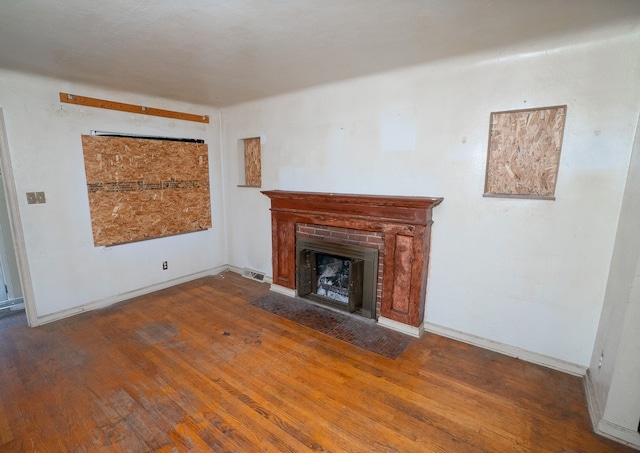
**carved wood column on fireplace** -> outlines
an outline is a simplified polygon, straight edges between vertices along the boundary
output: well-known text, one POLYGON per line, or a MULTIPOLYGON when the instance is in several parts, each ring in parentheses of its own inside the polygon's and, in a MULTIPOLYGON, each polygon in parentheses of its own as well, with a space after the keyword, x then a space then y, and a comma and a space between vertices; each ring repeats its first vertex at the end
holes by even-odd
POLYGON ((281 191, 262 191, 271 200, 273 284, 296 291, 296 248, 295 227, 297 223, 305 223, 384 233, 385 249, 381 311, 381 317, 417 328, 423 321, 425 305, 425 290, 427 282, 432 208, 442 202, 443 198, 384 196, 281 191))

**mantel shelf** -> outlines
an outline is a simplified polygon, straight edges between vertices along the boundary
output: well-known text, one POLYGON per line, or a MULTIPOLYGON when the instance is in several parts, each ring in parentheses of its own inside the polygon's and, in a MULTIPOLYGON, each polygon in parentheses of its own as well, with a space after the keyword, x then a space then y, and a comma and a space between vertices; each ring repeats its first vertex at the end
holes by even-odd
POLYGON ((295 291, 295 227, 297 223, 305 223, 361 230, 382 232, 385 238, 385 250, 381 315, 386 318, 415 327, 423 322, 429 253, 430 233, 432 221, 432 208, 441 203, 444 198, 368 195, 284 191, 274 190, 261 192, 271 199, 272 226, 273 276, 274 284, 295 291))

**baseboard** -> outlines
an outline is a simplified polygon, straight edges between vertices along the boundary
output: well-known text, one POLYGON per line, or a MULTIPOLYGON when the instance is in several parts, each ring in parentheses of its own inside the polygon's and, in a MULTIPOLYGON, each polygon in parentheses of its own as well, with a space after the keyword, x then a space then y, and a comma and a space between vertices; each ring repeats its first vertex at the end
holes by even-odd
POLYGON ((595 430, 596 433, 602 436, 636 449, 640 450, 640 433, 626 428, 602 419, 598 424, 595 430))
POLYGON ((380 316, 377 321, 378 324, 382 326, 405 334, 418 338, 420 338, 424 332, 424 327, 423 325, 416 327, 405 324, 380 316))
POLYGON ((533 352, 517 347, 473 335, 435 324, 424 322, 424 330, 436 334, 506 355, 573 375, 583 377, 587 371, 587 367, 582 366, 533 352))
POLYGON ((75 315, 84 312, 104 308, 109 306, 129 299, 147 294, 200 278, 212 275, 216 275, 222 272, 229 270, 229 266, 225 265, 215 268, 166 281, 139 289, 103 299, 87 303, 77 307, 42 316, 38 316, 35 321, 31 326, 34 327, 49 323, 75 315))
POLYGON ((0 302, 0 309, 2 308, 9 307, 13 307, 17 305, 21 305, 24 306, 24 300, 21 296, 20 298, 9 299, 5 301, 0 302))
POLYGON ((290 297, 296 297, 297 293, 295 289, 292 289, 288 288, 275 284, 271 283, 270 290, 290 297))
POLYGON ((589 414, 592 425, 594 431, 597 431, 598 424, 603 417, 597 398, 595 388, 589 370, 587 370, 584 377, 584 384, 585 392, 589 414))
POLYGON ((603 417, 603 413, 597 400, 595 389, 589 370, 587 370, 584 379, 584 383, 588 409, 594 432, 602 436, 634 448, 640 450, 640 433, 607 421, 603 417))

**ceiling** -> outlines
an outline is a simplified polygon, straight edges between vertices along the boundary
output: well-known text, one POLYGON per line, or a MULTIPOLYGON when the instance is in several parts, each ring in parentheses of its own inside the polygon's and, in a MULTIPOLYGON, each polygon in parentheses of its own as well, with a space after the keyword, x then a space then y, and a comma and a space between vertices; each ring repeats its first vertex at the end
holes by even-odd
POLYGON ((214 106, 224 106, 349 78, 377 73, 445 58, 570 35, 614 25, 637 31, 640 20, 640 0, 135 0, 0 0, 0 67, 98 85, 108 88, 214 106))

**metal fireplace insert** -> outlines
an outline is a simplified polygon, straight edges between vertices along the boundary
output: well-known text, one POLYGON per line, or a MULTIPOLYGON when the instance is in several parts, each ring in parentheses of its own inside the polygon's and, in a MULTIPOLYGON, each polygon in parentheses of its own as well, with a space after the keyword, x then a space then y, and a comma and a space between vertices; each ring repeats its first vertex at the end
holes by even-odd
POLYGON ((296 242, 297 268, 297 292, 298 296, 307 298, 319 303, 371 319, 376 319, 377 272, 378 268, 378 249, 325 241, 311 238, 297 238, 296 242))

